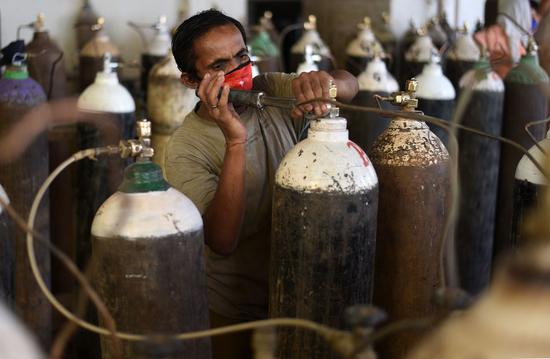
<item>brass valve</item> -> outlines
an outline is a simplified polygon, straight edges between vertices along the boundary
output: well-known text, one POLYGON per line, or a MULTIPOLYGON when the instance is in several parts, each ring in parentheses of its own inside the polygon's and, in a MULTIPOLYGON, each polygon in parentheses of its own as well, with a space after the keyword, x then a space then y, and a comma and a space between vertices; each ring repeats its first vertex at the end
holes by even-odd
POLYGON ((104 27, 105 21, 104 17, 99 17, 97 20, 96 24, 95 24, 91 26, 91 30, 95 32, 95 31, 99 31, 103 29, 104 27))
POLYGON ((370 17, 366 16, 368 17, 364 17, 363 21, 357 25, 358 29, 361 30, 367 30, 371 29, 371 21, 370 17))
POLYGON ((401 106, 403 110, 408 111, 413 111, 417 108, 418 104, 418 100, 415 96, 415 91, 416 93, 418 86, 417 79, 413 78, 406 81, 406 90, 398 92, 392 93, 389 98, 385 99, 394 105, 401 106))
POLYGON ((136 132, 138 139, 134 139, 122 141, 119 142, 119 147, 122 158, 134 157, 143 158, 152 158, 154 154, 154 150, 151 146, 151 134, 152 136, 151 122, 146 119, 143 119, 136 122, 136 132))
POLYGON ((308 21, 304 23, 304 29, 307 30, 316 30, 316 24, 317 20, 315 15, 309 15, 308 17, 308 21))

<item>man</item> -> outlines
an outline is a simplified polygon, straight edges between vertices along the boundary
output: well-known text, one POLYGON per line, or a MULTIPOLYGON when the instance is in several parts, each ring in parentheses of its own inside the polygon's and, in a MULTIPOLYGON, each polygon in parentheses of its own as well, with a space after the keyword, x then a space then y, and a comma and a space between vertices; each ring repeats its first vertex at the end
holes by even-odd
MULTIPOLYGON (((328 98, 329 81, 334 79, 340 100, 350 101, 358 91, 357 79, 345 71, 307 73, 299 76, 276 73, 260 75, 252 81, 250 57, 247 52, 245 31, 239 22, 215 10, 209 10, 191 17, 179 26, 173 38, 172 49, 179 68, 182 72, 181 79, 184 85, 197 91, 200 101, 195 110, 188 115, 183 124, 173 135, 166 149, 166 174, 170 183, 189 197, 195 204, 203 216, 207 261, 207 268, 211 323, 213 327, 267 318, 271 207, 271 200, 275 172, 285 153, 297 143, 304 127, 303 113, 310 112, 320 116, 328 109, 324 103, 306 104, 290 111, 273 108, 260 110, 253 108, 239 108, 228 102, 229 88, 261 90, 272 96, 294 97, 300 102, 321 97, 328 98)), ((250 358, 250 333, 213 338, 214 358, 250 358)))

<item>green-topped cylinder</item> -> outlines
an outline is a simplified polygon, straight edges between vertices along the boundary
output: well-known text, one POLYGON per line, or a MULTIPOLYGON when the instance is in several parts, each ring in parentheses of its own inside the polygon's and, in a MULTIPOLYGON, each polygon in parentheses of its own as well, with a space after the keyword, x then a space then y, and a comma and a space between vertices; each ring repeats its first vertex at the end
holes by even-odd
POLYGON ((250 44, 251 50, 251 54, 256 58, 255 63, 261 73, 272 72, 281 72, 281 63, 279 50, 276 44, 272 41, 268 32, 262 29, 253 37, 250 44))
MULTIPOLYGON (((0 275, 10 284, 2 295, 3 299, 10 304, 15 303, 15 309, 31 332, 36 335, 44 347, 49 347, 51 338, 51 306, 41 292, 32 275, 27 259, 26 246, 24 245, 25 233, 21 231, 12 231, 9 236, 0 233, 0 238, 8 240, 0 248, 0 275)), ((50 172, 48 167, 49 157, 47 133, 42 133, 34 138, 24 152, 13 161, 0 166, 0 182, 11 199, 11 204, 17 212, 24 216, 28 215, 35 194, 50 172)), ((0 81, 0 138, 6 136, 31 111, 46 101, 46 96, 41 86, 29 76, 26 65, 23 61, 25 49, 22 45, 13 45, 19 47, 18 52, 7 67, 0 81)), ((38 209, 35 228, 45 239, 50 237, 50 213, 48 199, 38 209)), ((37 246, 37 260, 46 282, 50 284, 50 252, 45 246, 37 246)), ((0 227, 0 232, 8 229, 0 227)))
MULTIPOLYGON (((518 65, 510 71, 504 80, 505 86, 505 96, 502 135, 518 143, 525 148, 529 148, 534 144, 524 129, 525 125, 530 122, 542 120, 546 118, 548 107, 548 102, 543 92, 544 86, 548 86, 549 78, 539 64, 536 43, 531 39, 528 46, 527 54, 522 57, 518 65)), ((494 254, 498 255, 512 246, 512 231, 513 193, 516 168, 523 154, 512 146, 501 146, 501 153, 497 208, 495 240, 495 249, 494 254)), ((545 137, 545 126, 538 126, 529 128, 537 142, 545 137)))
MULTIPOLYGON (((92 225, 92 256, 95 286, 116 321, 118 330, 144 334, 167 334, 203 330, 209 327, 206 280, 203 256, 203 224, 199 211, 187 197, 170 186, 163 178, 161 168, 147 159, 141 158, 126 168, 121 186, 98 210, 92 225)), ((170 358, 211 358, 210 339, 202 339, 197 341, 181 342, 171 348, 170 358)), ((141 358, 144 346, 135 342, 123 341, 123 358, 141 358)), ((115 358, 110 337, 102 337, 101 346, 103 359, 115 358)))

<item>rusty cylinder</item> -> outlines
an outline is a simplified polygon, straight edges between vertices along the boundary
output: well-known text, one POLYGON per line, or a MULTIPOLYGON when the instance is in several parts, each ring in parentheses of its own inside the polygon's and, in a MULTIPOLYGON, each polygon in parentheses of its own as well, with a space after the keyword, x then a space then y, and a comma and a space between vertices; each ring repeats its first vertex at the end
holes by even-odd
MULTIPOLYGON (((460 283, 461 287, 473 295, 477 295, 488 286, 491 274, 492 254, 496 209, 499 163, 501 146, 500 142, 460 130, 458 134, 459 150, 459 168, 461 192, 459 216, 456 228, 456 246, 460 283)), ((487 58, 483 58, 476 63, 473 69, 469 71, 462 77, 460 84, 462 91, 472 90, 471 96, 461 120, 462 124, 497 136, 501 134, 504 93, 504 85, 502 80, 491 68, 487 58)))
POLYGON ((78 15, 74 26, 76 30, 77 50, 79 51, 93 38, 94 34, 92 27, 97 24, 98 18, 99 18, 93 9, 90 3, 90 0, 84 0, 84 3, 78 15))
POLYGON ((34 29, 34 33, 32 41, 27 44, 27 50, 29 54, 28 63, 29 76, 39 83, 46 93, 48 100, 62 98, 65 94, 66 82, 64 54, 58 45, 50 38, 49 33, 44 26, 44 14, 39 14, 36 21, 33 23, 34 29))
MULTIPOLYGON (((119 330, 156 336, 209 329, 207 293, 204 255, 203 223, 199 211, 187 197, 173 188, 164 180, 161 169, 144 156, 126 168, 123 181, 119 189, 99 209, 94 219, 92 227, 94 282, 99 294, 112 314, 119 330)), ((210 338, 203 338, 198 340, 173 342, 169 357, 175 359, 211 357, 210 338)), ((132 359, 141 357, 142 346, 140 342, 124 341, 122 345, 123 353, 121 359, 132 359)), ((102 359, 115 359, 111 338, 103 336, 101 340, 102 359)), ((150 136, 150 128, 137 131, 142 135, 150 136)))
MULTIPOLYGON (((48 145, 46 133, 38 136, 22 155, 13 162, 1 165, 0 176, 0 181, 9 195, 14 209, 22 216, 28 215, 35 194, 48 175, 48 145)), ((37 285, 28 262, 25 243, 25 232, 17 231, 14 238, 15 242, 15 293, 10 294, 15 297, 16 308, 22 319, 34 334, 38 336, 42 345, 48 346, 51 338, 51 307, 37 285)), ((0 136, 6 135, 21 119, 27 112, 46 101, 46 96, 43 90, 37 82, 29 78, 26 66, 20 60, 14 60, 6 69, 0 83, 0 136)), ((35 229, 45 237, 49 238, 50 225, 49 204, 47 199, 39 208, 35 229)), ((36 249, 37 259, 46 283, 50 283, 50 256, 48 248, 39 245, 36 249)))
POLYGON ((97 73, 103 69, 103 59, 105 54, 109 53, 114 62, 120 62, 120 52, 117 46, 112 43, 104 28, 104 19, 100 17, 94 27, 95 34, 83 47, 79 54, 79 64, 80 86, 80 90, 84 91, 87 87, 93 83, 97 73))
MULTIPOLYGON (((380 192, 374 289, 374 304, 388 312, 388 319, 392 322, 410 318, 420 318, 437 314, 437 308, 431 301, 434 290, 441 285, 440 256, 449 201, 449 155, 445 147, 424 122, 396 116, 387 128, 375 142, 371 151, 371 157, 377 172, 380 184, 380 192)), ((406 352, 411 349, 420 337, 419 333, 408 331, 392 335, 390 339, 382 341, 377 348, 382 357, 392 359, 403 358, 406 352)), ((398 98, 406 101, 401 103, 404 111, 414 111, 417 103, 414 97, 416 82, 410 80, 407 84, 408 92, 403 92, 392 102, 399 104, 398 98)))
POLYGON ((188 113, 192 111, 198 99, 193 90, 186 87, 181 83, 180 77, 181 73, 178 68, 171 50, 162 61, 154 66, 149 75, 147 103, 148 114, 153 125, 152 145, 155 151, 153 159, 164 171, 164 162, 165 147, 170 137, 173 133, 183 122, 188 113))
MULTIPOLYGON (((541 86, 548 86, 549 82, 548 76, 540 66, 538 61, 536 44, 530 39, 527 55, 522 56, 519 64, 509 72, 504 80, 505 86, 505 94, 503 127, 502 136, 517 142, 525 148, 530 148, 534 144, 523 128, 528 122, 542 120, 547 117, 548 103, 541 86)), ((501 152, 497 207, 497 214, 495 228, 495 234, 494 255, 497 256, 511 247, 512 235, 513 195, 516 168, 523 154, 518 150, 510 146, 501 146, 501 152)), ((543 139, 545 132, 542 126, 533 126, 530 130, 538 142, 543 139)))
MULTIPOLYGON (((304 318, 342 329, 345 325, 344 311, 346 307, 371 302, 378 198, 378 183, 375 171, 368 157, 359 146, 349 140, 345 119, 337 115, 337 109, 332 107, 330 116, 316 120, 311 124, 307 139, 298 143, 283 159, 276 173, 273 206, 270 272, 270 296, 269 309, 270 317, 291 317, 304 318)), ((315 334, 299 330, 280 329, 279 334, 278 357, 300 359, 311 358, 324 359, 337 357, 327 346, 324 340, 315 334)))

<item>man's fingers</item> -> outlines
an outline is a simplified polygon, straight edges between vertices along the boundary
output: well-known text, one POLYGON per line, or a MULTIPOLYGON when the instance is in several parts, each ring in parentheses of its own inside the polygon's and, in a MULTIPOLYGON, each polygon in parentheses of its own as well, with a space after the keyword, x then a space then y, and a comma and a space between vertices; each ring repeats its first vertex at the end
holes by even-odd
POLYGON ((219 102, 218 95, 219 97, 219 92, 224 80, 224 77, 220 75, 216 75, 218 76, 213 80, 209 86, 207 93, 207 102, 210 107, 216 106, 219 102))
POLYGON ((205 102, 206 98, 206 89, 209 84, 211 80, 211 75, 208 73, 206 73, 199 85, 197 92, 197 94, 202 101, 205 102))

